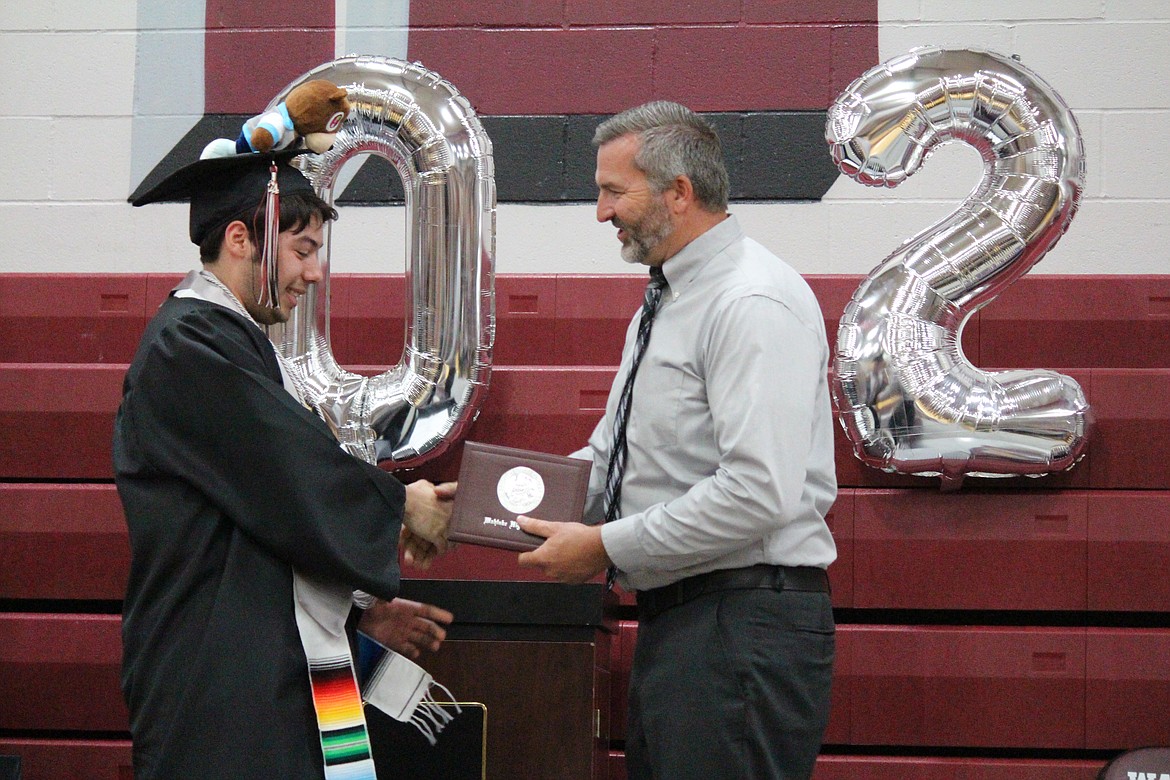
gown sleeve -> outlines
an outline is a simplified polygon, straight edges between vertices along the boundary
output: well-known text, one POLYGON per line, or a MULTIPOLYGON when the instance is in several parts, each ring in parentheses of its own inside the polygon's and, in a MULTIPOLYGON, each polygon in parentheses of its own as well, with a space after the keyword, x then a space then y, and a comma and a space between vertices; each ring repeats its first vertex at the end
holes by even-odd
POLYGON ((147 472, 179 477, 214 503, 223 514, 270 553, 302 572, 338 581, 386 598, 394 597, 398 583, 397 544, 405 503, 405 488, 393 476, 342 451, 324 422, 289 395, 278 381, 279 369, 272 347, 262 332, 235 314, 217 307, 187 312, 163 329, 142 359, 137 375, 128 377, 123 411, 147 472))

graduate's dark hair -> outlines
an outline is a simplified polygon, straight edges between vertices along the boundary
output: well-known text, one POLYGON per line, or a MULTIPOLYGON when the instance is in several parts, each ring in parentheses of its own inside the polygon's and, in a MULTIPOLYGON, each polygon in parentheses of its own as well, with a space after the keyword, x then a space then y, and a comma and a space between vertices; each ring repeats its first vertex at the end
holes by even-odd
MULTIPOLYGON (((294 192, 280 197, 280 232, 299 231, 311 222, 313 217, 318 217, 323 223, 338 219, 338 211, 314 193, 306 192, 294 192)), ((209 231, 200 243, 199 248, 201 261, 205 264, 211 263, 217 260, 226 232, 226 227, 233 221, 241 221, 246 225, 251 239, 258 247, 261 242, 264 222, 265 208, 262 202, 259 207, 239 213, 225 221, 223 225, 209 231)))

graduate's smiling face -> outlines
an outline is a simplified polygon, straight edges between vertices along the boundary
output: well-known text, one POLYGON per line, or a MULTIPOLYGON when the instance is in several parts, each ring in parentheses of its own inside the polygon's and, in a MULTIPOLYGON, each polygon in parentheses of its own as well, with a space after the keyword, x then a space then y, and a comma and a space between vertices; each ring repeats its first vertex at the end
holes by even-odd
POLYGON ((323 221, 314 214, 301 229, 284 231, 278 235, 278 272, 279 308, 262 305, 258 302, 267 298, 264 289, 265 270, 257 254, 253 264, 254 273, 250 293, 243 302, 248 311, 257 322, 266 325, 287 322, 300 297, 306 293, 309 284, 319 281, 323 277, 318 253, 323 243, 323 221))

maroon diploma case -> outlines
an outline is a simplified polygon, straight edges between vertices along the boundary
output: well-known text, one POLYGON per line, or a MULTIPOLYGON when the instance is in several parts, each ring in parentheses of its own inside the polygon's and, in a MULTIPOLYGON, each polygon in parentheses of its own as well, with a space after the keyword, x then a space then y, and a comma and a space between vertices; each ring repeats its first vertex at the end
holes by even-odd
POLYGON ((543 542, 543 538, 523 532, 516 521, 518 516, 525 515, 549 521, 581 521, 591 469, 591 461, 468 441, 464 446, 458 488, 449 529, 449 540, 519 551, 533 550, 543 542))

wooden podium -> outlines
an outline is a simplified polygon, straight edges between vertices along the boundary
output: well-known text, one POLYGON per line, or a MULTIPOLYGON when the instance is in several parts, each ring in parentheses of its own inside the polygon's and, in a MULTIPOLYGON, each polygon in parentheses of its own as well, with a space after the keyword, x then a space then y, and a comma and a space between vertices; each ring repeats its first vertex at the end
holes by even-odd
MULTIPOLYGON (((450 691, 456 701, 482 703, 486 726, 485 755, 472 755, 476 741, 468 736, 480 715, 475 712, 444 751, 444 735, 439 735, 434 771, 450 766, 452 750, 462 750, 460 778, 469 764, 486 768, 483 776, 490 780, 517 778, 559 780, 604 780, 608 777, 609 715, 609 645, 613 627, 604 620, 606 596, 604 584, 593 583, 575 586, 539 582, 445 580, 403 580, 400 596, 448 608, 456 617, 439 652, 424 654, 417 662, 450 691)), ((385 774, 396 777, 392 755, 387 751, 385 774)), ((415 764, 428 746, 419 738, 422 745, 411 759, 415 764)), ((413 727, 399 723, 393 727, 396 734, 413 727)), ((373 740, 380 736, 371 724, 373 740)))

